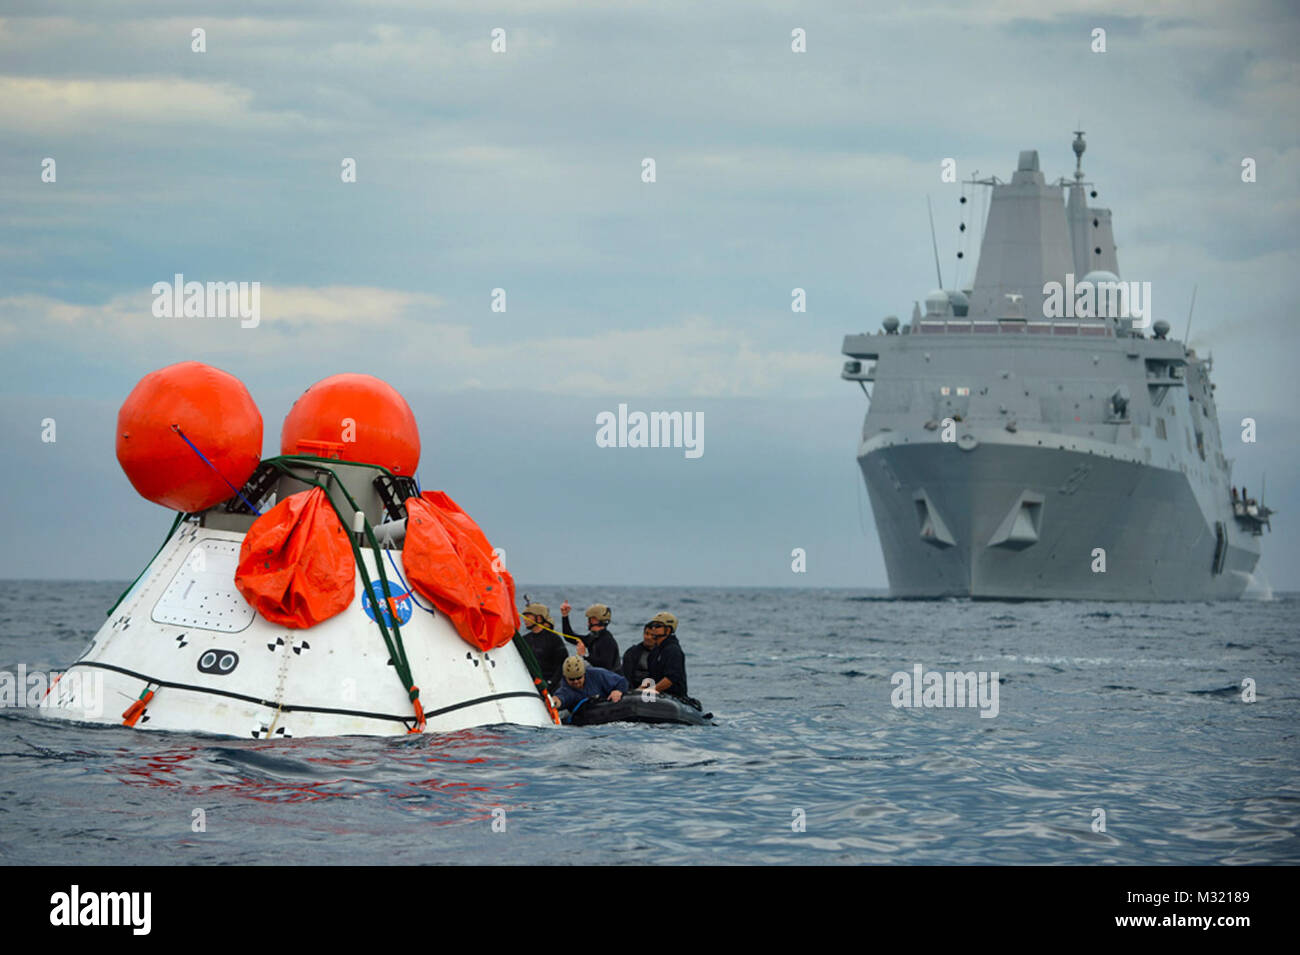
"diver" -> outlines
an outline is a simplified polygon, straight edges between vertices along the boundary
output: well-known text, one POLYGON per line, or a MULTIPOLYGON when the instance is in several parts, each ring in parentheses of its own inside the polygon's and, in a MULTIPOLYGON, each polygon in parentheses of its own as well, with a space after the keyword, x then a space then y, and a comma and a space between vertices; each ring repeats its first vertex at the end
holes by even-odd
POLYGON ((599 667, 588 666, 580 656, 568 656, 563 664, 563 681, 555 692, 553 699, 556 709, 566 709, 571 712, 584 701, 598 702, 606 699, 611 702, 618 702, 629 688, 624 676, 599 667))
MULTIPOLYGON (((617 673, 621 671, 620 653, 616 641, 607 629, 612 616, 612 611, 608 606, 601 604, 592 604, 585 612, 590 632, 584 637, 579 638, 577 644, 578 655, 585 658, 589 665, 617 673)), ((570 605, 566 600, 561 606, 563 632, 570 637, 578 637, 569 622, 570 605)))
POLYGON ((561 682, 562 677, 561 673, 567 654, 562 638, 553 632, 553 623, 547 606, 539 603, 529 603, 520 614, 527 632, 522 634, 536 658, 550 691, 554 692, 561 682))
POLYGON ((631 686, 643 691, 671 695, 701 710, 703 704, 688 695, 685 656, 676 635, 678 619, 669 612, 659 612, 644 627, 642 644, 632 646, 624 656, 623 674, 631 686))

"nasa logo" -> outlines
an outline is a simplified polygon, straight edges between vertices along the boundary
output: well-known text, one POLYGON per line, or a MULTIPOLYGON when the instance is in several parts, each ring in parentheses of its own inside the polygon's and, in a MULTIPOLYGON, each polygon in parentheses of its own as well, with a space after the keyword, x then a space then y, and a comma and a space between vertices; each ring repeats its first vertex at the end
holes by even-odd
MULTIPOLYGON (((391 606, 384 610, 383 617, 385 625, 392 625, 394 608, 400 624, 408 623, 413 613, 413 603, 410 593, 390 583, 391 606)), ((383 605, 384 601, 382 583, 373 580, 368 591, 363 592, 362 605, 365 612, 372 621, 376 619, 375 607, 383 605)))

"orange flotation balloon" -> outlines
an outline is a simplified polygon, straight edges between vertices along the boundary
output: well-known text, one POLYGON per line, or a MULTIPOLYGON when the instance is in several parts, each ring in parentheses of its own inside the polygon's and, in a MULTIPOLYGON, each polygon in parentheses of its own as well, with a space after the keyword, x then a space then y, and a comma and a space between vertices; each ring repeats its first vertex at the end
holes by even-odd
POLYGON ((130 482, 144 498, 174 510, 196 513, 233 496, 254 472, 260 460, 263 424, 259 410, 244 385, 236 377, 203 363, 191 361, 172 365, 146 375, 133 389, 121 407, 117 420, 116 455, 130 482))
POLYGON ((281 438, 281 454, 309 454, 384 466, 397 475, 414 475, 420 456, 420 440, 414 416, 408 404, 392 386, 369 375, 349 373, 331 376, 313 385, 295 402, 284 422, 281 438))
POLYGON ((295 629, 306 629, 345 610, 354 598, 356 567, 351 545, 334 509, 320 487, 290 495, 260 517, 251 526, 242 543, 234 584, 247 601, 269 622, 295 629))
POLYGON ((506 570, 493 570, 493 549, 478 525, 447 495, 441 492, 424 492, 421 497, 406 499, 407 525, 402 556, 409 584, 449 618, 462 638, 471 645, 487 652, 513 640, 519 626, 513 579, 506 570))

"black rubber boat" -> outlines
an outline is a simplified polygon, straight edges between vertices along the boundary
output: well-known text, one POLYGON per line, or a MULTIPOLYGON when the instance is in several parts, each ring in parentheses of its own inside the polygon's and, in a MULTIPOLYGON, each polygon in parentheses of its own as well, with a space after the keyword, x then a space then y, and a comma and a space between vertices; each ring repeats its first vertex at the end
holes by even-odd
POLYGON ((579 726, 598 725, 617 722, 632 722, 662 724, 701 725, 711 722, 712 715, 670 696, 660 695, 651 700, 643 700, 638 693, 632 692, 624 695, 618 702, 593 702, 583 701, 572 713, 568 722, 579 726))

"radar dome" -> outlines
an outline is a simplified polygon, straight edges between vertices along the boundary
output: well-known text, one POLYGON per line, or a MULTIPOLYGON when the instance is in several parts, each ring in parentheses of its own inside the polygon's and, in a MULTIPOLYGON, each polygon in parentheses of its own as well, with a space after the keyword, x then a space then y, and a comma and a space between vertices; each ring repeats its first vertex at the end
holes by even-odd
POLYGON ((1155 339, 1163 339, 1168 335, 1171 325, 1166 321, 1162 319, 1154 322, 1152 327, 1155 339))
POLYGON ((887 334, 896 334, 900 321, 897 316, 889 315, 882 322, 882 326, 887 334))
POLYGON ((383 466, 395 474, 413 475, 419 462, 420 442, 415 418, 408 404, 392 386, 381 380, 365 374, 347 373, 329 377, 311 386, 297 400, 285 418, 281 436, 281 454, 309 454, 383 466))
POLYGON ((1087 273, 1076 288, 1088 282, 1093 289, 1094 315, 1099 318, 1123 318, 1127 305, 1126 287, 1120 284, 1120 279, 1115 273, 1105 270, 1094 270, 1087 273))
POLYGON ((1103 282, 1117 283, 1121 280, 1115 273, 1105 270, 1094 270, 1089 272, 1083 277, 1082 281, 1095 284, 1103 282))
POLYGON ((969 300, 963 292, 956 290, 946 292, 954 317, 963 317, 967 316, 969 309, 969 300))
POLYGON ((925 312, 927 316, 942 316, 948 312, 950 305, 948 294, 939 288, 928 293, 925 299, 925 312))
POLYGON ((233 496, 254 472, 260 460, 264 421, 245 385, 229 373, 199 362, 188 361, 162 368, 143 377, 124 401, 117 418, 116 455, 132 486, 146 499, 174 510, 190 513, 204 510, 233 496))

